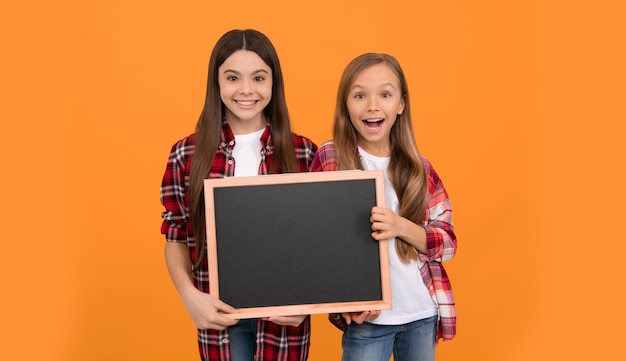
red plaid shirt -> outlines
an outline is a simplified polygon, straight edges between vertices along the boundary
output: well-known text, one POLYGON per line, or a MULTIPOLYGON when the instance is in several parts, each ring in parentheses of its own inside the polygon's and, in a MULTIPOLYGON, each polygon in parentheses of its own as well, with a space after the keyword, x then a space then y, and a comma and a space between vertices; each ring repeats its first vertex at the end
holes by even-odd
MULTIPOLYGON (((175 143, 172 147, 160 190, 161 202, 165 208, 161 230, 168 242, 180 242, 188 245, 192 264, 197 258, 197 251, 191 223, 189 219, 188 192, 191 165, 195 144, 195 136, 192 134, 175 143)), ((303 361, 307 359, 310 342, 310 318, 308 317, 297 327, 282 326, 259 319, 257 329, 257 361, 303 361)), ((198 338, 201 360, 213 360, 230 361, 229 336, 228 329, 223 331, 198 329, 198 338)), ((229 125, 224 122, 220 144, 210 171, 210 178, 234 177, 235 163, 232 153, 235 145, 235 138, 229 125)), ((307 172, 318 146, 304 137, 294 134, 293 138, 299 172, 307 172)), ((261 136, 262 148, 262 161, 259 167, 259 174, 267 174, 273 151, 269 124, 261 136)), ((199 290, 209 293, 207 256, 205 257, 201 269, 194 274, 194 283, 199 290)))
MULTIPOLYGON (((455 304, 450 282, 441 261, 448 261, 456 254, 457 242, 452 223, 452 212, 450 200, 438 175, 427 159, 422 157, 423 163, 428 173, 428 199, 426 213, 420 225, 426 229, 427 237, 427 254, 419 253, 419 270, 426 286, 437 305, 439 317, 438 328, 438 339, 449 340, 453 339, 456 333, 456 319, 455 304)), ((338 162, 335 145, 330 141, 320 146, 311 166, 311 171, 338 171, 338 162)), ((331 315, 330 319, 338 328, 343 328, 341 319, 331 315)))

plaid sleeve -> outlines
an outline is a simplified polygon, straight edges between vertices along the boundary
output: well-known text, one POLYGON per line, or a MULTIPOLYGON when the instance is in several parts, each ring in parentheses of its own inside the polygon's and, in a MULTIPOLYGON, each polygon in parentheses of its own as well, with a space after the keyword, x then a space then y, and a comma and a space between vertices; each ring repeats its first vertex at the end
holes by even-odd
POLYGON ((188 180, 190 160, 190 156, 193 152, 193 145, 187 137, 173 145, 169 157, 164 175, 162 181, 160 191, 160 196, 161 202, 165 209, 162 213, 163 221, 161 227, 161 232, 165 237, 168 242, 187 242, 187 223, 189 219, 189 215, 186 198, 186 188, 188 185, 188 180))
POLYGON ((422 224, 427 231, 427 255, 420 254, 421 265, 420 272, 425 283, 437 306, 439 316, 438 323, 438 332, 437 339, 452 340, 456 333, 456 307, 451 284, 442 262, 449 260, 455 255, 457 248, 457 240, 453 228, 451 203, 441 180, 428 160, 422 158, 428 173, 428 189, 429 195, 425 218, 422 224))
POLYGON ((310 167, 310 172, 330 171, 334 171, 339 170, 338 161, 336 153, 336 149, 332 141, 328 141, 320 146, 314 158, 310 167))
POLYGON ((311 164, 318 149, 317 145, 307 138, 296 134, 295 133, 293 137, 294 145, 294 149, 296 154, 296 158, 298 165, 298 170, 301 172, 305 172, 309 171, 311 164))
POLYGON ((456 307, 451 284, 442 262, 427 262, 421 271, 422 276, 429 288, 430 293, 437 305, 438 313, 439 317, 438 322, 438 334, 437 339, 442 339, 446 341, 452 340, 456 334, 456 307))
POLYGON ((429 261, 447 261, 453 258, 457 248, 457 242, 452 223, 452 210, 451 203, 441 180, 430 163, 424 158, 423 158, 428 174, 428 193, 429 193, 425 218, 422 224, 426 230, 427 236, 427 252, 426 256, 429 261))

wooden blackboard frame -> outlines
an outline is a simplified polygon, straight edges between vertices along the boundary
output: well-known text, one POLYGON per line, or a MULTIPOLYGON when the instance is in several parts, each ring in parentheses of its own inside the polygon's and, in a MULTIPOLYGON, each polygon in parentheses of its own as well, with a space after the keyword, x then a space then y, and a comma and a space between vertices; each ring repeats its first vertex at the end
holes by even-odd
POLYGON ((210 294, 238 308, 240 312, 226 315, 233 318, 246 318, 391 309, 391 296, 389 274, 388 241, 376 241, 371 238, 369 216, 372 205, 385 207, 383 171, 356 171, 300 173, 209 179, 204 180, 210 294), (275 286, 268 290, 272 302, 240 301, 247 294, 265 293, 265 284, 291 284, 287 289, 275 286), (300 232, 289 226, 299 222, 305 228, 312 227, 324 236, 332 233, 333 237, 316 238, 313 231, 295 236, 289 232, 300 232), (249 278, 263 274, 263 266, 272 267, 277 259, 281 269, 268 270, 269 277, 262 278, 263 287, 249 278), (220 298, 221 288, 226 290, 224 277, 233 279, 229 288, 234 295, 227 299, 220 298), (313 262, 320 267, 311 270, 316 276, 298 269, 304 262, 313 262), (318 278, 332 280, 327 284, 319 284, 317 289, 309 285, 317 282, 318 278), (329 264, 329 258, 340 257, 339 262, 329 264), (315 224, 317 215, 323 216, 323 221, 315 224), (332 243, 330 247, 319 247, 327 241, 332 243), (268 192, 281 195, 269 198, 268 192), (255 268, 245 270, 253 262, 255 268), (280 233, 265 231, 281 229, 280 233), (218 238, 231 241, 219 243, 218 238), (245 232, 250 227, 253 236, 245 232), (345 277, 360 277, 352 281, 345 277), (332 229, 323 228, 327 223, 332 229), (332 197, 334 191, 341 193, 332 197), (245 243, 243 249, 238 243, 245 243), (353 221, 358 217, 358 225, 353 221), (262 291, 251 292, 255 288, 262 291), (294 266, 293 272, 288 268, 294 266))

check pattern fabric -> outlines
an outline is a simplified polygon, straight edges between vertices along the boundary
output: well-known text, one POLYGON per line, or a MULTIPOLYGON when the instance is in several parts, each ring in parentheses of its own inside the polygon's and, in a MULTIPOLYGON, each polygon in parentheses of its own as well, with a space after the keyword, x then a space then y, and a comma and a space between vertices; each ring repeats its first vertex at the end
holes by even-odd
MULTIPOLYGON (((188 244, 192 264, 198 256, 188 209, 189 199, 188 195, 190 172, 195 146, 195 135, 192 134, 178 141, 172 146, 160 191, 161 202, 165 209, 162 215, 163 220, 161 230, 167 242, 177 242, 188 244)), ((310 345, 310 317, 307 317, 298 327, 284 326, 259 319, 257 323, 257 361, 303 361, 307 359, 310 345)), ((227 329, 222 331, 198 329, 198 341, 201 360, 211 360, 230 361, 229 334, 227 329)), ((218 149, 210 171, 210 178, 234 177, 235 161, 232 154, 235 144, 235 139, 229 124, 224 121, 218 149)), ((317 149, 316 145, 307 138, 294 134, 293 139, 299 172, 307 172, 317 149)), ((258 174, 267 174, 272 157, 273 149, 269 123, 260 139, 262 146, 262 158, 258 174)), ((207 256, 201 267, 193 276, 193 281, 199 290, 209 293, 208 270, 207 256)), ((277 173, 282 172, 277 168, 277 173)))
MULTIPOLYGON (((427 253, 419 253, 418 267, 423 280, 437 306, 438 312, 438 332, 437 339, 452 340, 456 333, 456 309, 451 284, 442 263, 451 259, 455 255, 457 248, 457 240, 453 228, 451 203, 441 180, 429 161, 422 155, 422 161, 428 174, 428 197, 426 213, 420 224, 426 229, 427 237, 427 253)), ((311 171, 335 171, 339 169, 339 164, 334 143, 330 141, 321 145, 311 165, 311 171)), ((336 314, 330 314, 329 318, 330 322, 340 329, 345 329, 345 321, 336 314)))

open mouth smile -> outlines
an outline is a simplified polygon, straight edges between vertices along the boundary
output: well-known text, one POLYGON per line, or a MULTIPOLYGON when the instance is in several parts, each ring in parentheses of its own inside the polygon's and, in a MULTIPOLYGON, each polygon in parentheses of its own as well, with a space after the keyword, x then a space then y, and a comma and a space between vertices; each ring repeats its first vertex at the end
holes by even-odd
POLYGON ((374 118, 372 119, 364 119, 363 122, 367 128, 379 128, 382 124, 384 121, 384 119, 382 118, 374 118))

